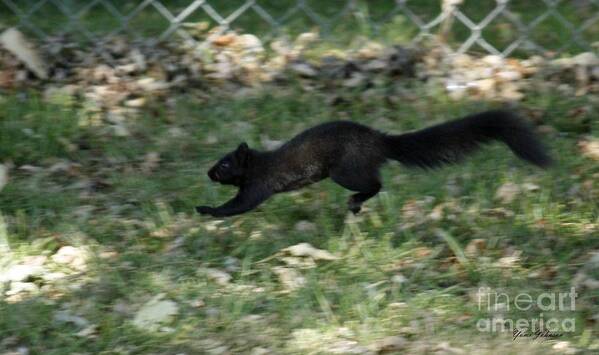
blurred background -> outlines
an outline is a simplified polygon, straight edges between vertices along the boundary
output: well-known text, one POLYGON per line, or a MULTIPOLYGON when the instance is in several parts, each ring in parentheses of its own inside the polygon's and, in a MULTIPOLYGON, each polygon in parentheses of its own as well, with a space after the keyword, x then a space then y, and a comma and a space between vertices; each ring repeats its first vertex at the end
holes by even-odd
POLYGON ((0 354, 307 354, 493 354, 497 353, 570 354, 599 352, 599 56, 599 0, 171 0, 0 0, 0 354), (257 150, 272 150, 306 128, 331 120, 353 120, 392 134, 417 129, 491 108, 510 108, 534 126, 557 162, 545 171, 520 162, 504 145, 489 145, 461 164, 436 170, 411 170, 392 163, 383 169, 384 191, 367 203, 358 217, 346 213, 348 192, 327 180, 300 191, 274 197, 249 214, 218 220, 196 215, 194 205, 220 205, 234 195, 233 189, 211 183, 206 174, 211 164, 244 141, 257 150), (567 303, 542 304, 538 296, 558 299, 560 292, 567 303), (530 295, 531 307, 517 307, 516 296, 530 295))
POLYGON ((113 1, 109 0, 87 1, 64 0, 46 1, 25 0, 21 1, 4 0, 0 6, 3 26, 20 26, 27 33, 42 39, 65 34, 78 41, 89 44, 101 42, 111 35, 122 34, 135 39, 165 40, 174 35, 190 39, 185 23, 205 23, 209 27, 221 26, 245 33, 252 33, 264 40, 283 34, 295 36, 315 28, 329 41, 348 44, 360 36, 391 44, 416 42, 429 35, 444 31, 444 35, 451 38, 451 47, 462 52, 471 50, 503 55, 552 52, 574 53, 589 50, 597 38, 599 3, 595 0, 558 1, 554 0, 510 1, 483 0, 474 2, 459 0, 438 1, 378 0, 367 1, 349 0, 317 1, 313 0, 259 1, 236 0, 226 1, 189 1, 185 0, 159 1, 113 1))

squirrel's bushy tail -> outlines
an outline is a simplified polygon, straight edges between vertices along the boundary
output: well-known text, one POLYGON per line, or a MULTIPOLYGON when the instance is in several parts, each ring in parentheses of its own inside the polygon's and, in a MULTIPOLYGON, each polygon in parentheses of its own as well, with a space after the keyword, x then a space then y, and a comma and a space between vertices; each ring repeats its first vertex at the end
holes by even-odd
POLYGON ((552 161, 530 125, 513 113, 501 110, 494 110, 476 114, 430 127, 417 131, 399 135, 385 135, 385 142, 386 154, 388 158, 394 159, 408 166, 417 166, 427 168, 432 168, 445 164, 457 162, 466 155, 475 150, 482 144, 495 140, 503 142, 520 158, 541 167, 549 166, 552 161))

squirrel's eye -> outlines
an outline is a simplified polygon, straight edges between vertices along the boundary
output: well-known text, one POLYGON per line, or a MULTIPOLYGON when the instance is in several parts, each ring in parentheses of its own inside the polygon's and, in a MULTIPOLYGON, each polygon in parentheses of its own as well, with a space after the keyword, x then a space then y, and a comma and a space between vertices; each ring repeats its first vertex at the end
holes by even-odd
POLYGON ((230 167, 230 163, 228 162, 222 162, 221 165, 222 168, 226 169, 230 167))

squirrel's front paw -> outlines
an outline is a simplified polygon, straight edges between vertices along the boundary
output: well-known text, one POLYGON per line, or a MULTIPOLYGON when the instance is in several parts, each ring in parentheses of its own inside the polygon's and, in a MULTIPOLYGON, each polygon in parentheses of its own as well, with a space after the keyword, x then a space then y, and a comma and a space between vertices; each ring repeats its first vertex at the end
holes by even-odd
POLYGON ((195 207, 196 212, 202 215, 212 215, 213 211, 213 208, 208 206, 199 206, 195 207))

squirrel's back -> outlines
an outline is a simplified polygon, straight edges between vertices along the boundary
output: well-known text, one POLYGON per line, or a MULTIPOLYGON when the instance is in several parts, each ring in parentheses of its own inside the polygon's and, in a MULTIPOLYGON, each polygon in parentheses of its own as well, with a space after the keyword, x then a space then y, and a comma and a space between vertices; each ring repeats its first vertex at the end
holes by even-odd
POLYGON ((361 124, 349 121, 331 121, 310 128, 302 132, 280 147, 274 153, 286 159, 299 160, 322 161, 328 165, 333 164, 347 155, 353 155, 357 160, 361 157, 382 162, 385 158, 384 135, 380 132, 361 124))

